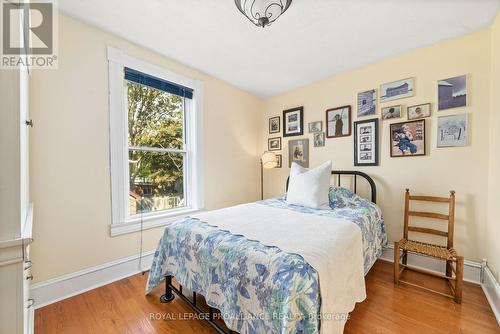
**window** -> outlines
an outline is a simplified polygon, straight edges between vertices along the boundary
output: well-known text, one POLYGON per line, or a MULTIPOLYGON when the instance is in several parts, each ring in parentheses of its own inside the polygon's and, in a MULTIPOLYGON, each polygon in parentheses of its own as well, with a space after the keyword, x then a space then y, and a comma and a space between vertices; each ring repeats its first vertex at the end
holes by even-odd
POLYGON ((127 96, 128 130, 129 196, 129 216, 145 213, 161 211, 187 206, 186 175, 185 166, 189 164, 187 153, 186 131, 184 122, 186 110, 190 110, 190 102, 193 90, 176 85, 129 68, 124 68, 124 74, 127 96))
POLYGON ((162 69, 127 56, 120 51, 112 48, 108 48, 110 84, 111 175, 113 220, 110 234, 115 235, 136 230, 141 226, 148 228, 166 224, 173 218, 200 210, 202 206, 201 185, 201 153, 199 139, 200 103, 202 87, 200 83, 168 72, 162 69))

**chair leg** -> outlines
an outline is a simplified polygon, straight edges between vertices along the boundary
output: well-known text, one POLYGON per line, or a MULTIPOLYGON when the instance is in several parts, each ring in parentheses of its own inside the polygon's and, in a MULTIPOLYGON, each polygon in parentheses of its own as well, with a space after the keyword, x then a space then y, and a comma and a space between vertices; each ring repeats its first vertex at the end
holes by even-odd
POLYGON ((462 300, 462 290, 463 280, 464 262, 464 258, 461 256, 457 256, 456 261, 456 274, 455 295, 455 302, 460 304, 462 300))
POLYGON ((399 284, 399 280, 400 262, 400 255, 399 242, 395 242, 394 245, 394 284, 398 285, 399 284))
POLYGON ((446 276, 448 277, 452 277, 452 261, 446 261, 446 276))
POLYGON ((403 250, 402 253, 402 262, 404 265, 408 265, 407 264, 408 251, 407 250, 403 250))

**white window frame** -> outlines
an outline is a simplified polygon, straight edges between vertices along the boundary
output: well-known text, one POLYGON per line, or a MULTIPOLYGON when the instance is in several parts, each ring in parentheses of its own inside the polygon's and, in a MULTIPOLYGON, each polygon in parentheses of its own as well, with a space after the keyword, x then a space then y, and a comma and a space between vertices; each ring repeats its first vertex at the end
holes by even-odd
POLYGON ((147 229, 166 225, 174 220, 187 215, 203 211, 204 206, 203 171, 202 129, 203 85, 201 81, 188 78, 174 73, 126 54, 121 50, 111 47, 107 47, 107 54, 109 69, 110 158, 112 222, 110 226, 110 235, 114 236, 137 231, 142 228, 147 229), (126 82, 124 76, 124 67, 129 68, 193 89, 193 100, 186 99, 185 127, 186 157, 184 182, 186 207, 146 213, 141 215, 128 216, 129 201, 129 171, 128 120, 126 82))

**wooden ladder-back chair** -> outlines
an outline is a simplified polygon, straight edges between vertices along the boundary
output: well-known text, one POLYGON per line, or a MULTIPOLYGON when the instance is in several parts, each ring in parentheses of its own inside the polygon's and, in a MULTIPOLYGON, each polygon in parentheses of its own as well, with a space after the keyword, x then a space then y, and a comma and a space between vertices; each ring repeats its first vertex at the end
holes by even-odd
POLYGON ((427 196, 411 196, 409 189, 406 189, 405 198, 404 225, 404 238, 394 244, 394 280, 395 284, 403 283, 424 289, 454 299, 456 303, 461 303, 462 293, 464 258, 458 255, 453 248, 453 239, 455 215, 455 191, 450 191, 450 198, 427 196), (443 278, 448 281, 452 294, 448 294, 430 289, 426 287, 405 281, 400 279, 401 275, 405 269, 411 270, 443 278), (419 268, 413 267, 407 264, 408 253, 413 253, 440 259, 446 261, 446 274, 444 275, 419 268), (441 203, 447 203, 449 207, 449 211, 448 215, 430 212, 410 211, 410 201, 434 202, 441 203), (409 226, 409 216, 421 217, 447 221, 448 225, 447 232, 424 227, 409 226), (447 245, 443 246, 411 240, 407 237, 409 232, 414 232, 434 235, 447 238, 447 245))

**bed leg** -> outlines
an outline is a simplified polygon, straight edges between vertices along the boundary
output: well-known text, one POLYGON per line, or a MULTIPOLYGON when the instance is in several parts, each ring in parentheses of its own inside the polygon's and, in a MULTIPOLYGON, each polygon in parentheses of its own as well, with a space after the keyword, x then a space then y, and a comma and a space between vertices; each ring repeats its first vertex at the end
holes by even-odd
POLYGON ((212 321, 214 320, 214 309, 211 307, 209 307, 209 320, 212 321))
POLYGON ((174 294, 173 294, 171 286, 172 282, 172 277, 173 276, 169 275, 165 277, 165 294, 160 297, 160 301, 163 303, 166 303, 171 302, 174 298, 174 294))

